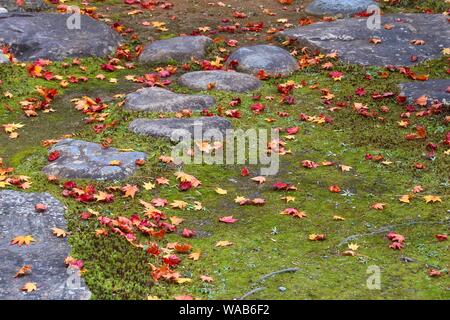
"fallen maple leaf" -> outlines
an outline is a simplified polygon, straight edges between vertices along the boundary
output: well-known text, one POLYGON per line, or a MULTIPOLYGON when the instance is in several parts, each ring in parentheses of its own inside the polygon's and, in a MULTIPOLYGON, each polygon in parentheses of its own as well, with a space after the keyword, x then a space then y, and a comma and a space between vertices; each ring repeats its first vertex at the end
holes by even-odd
POLYGON ((212 277, 205 275, 201 275, 200 278, 203 282, 209 282, 207 283, 213 282, 214 279, 212 277))
POLYGON ((124 194, 125 199, 127 197, 129 197, 134 198, 135 194, 139 191, 139 189, 136 185, 132 185, 128 184, 121 188, 121 189, 124 194))
POLYGON ((16 236, 13 240, 12 238, 11 243, 12 245, 17 244, 18 246, 22 246, 24 244, 26 245, 30 245, 31 242, 35 242, 34 238, 30 235, 24 235, 20 236, 16 236))
POLYGON ((53 229, 52 227, 53 234, 57 237, 63 237, 63 238, 67 236, 67 232, 65 230, 55 227, 53 229))
POLYGON ((251 178, 251 180, 257 182, 259 184, 263 184, 266 180, 267 179, 263 176, 256 176, 258 177, 251 178))
POLYGON ((194 261, 195 261, 199 260, 201 253, 202 252, 194 252, 190 254, 189 254, 188 258, 194 261))
POLYGON ((232 217, 234 216, 226 216, 219 218, 219 221, 225 223, 230 224, 234 223, 238 221, 239 220, 232 217))
POLYGON ((218 188, 215 189, 215 192, 221 195, 225 195, 227 194, 227 190, 223 189, 222 189, 218 187, 218 188))
POLYGON ((21 267, 17 272, 14 277, 17 278, 31 273, 31 266, 27 265, 25 265, 21 267))
POLYGON ((25 283, 23 287, 20 289, 23 291, 27 292, 27 293, 37 290, 37 285, 36 283, 28 282, 26 283, 25 283))
POLYGON ((384 209, 386 205, 385 203, 376 203, 374 204, 370 207, 376 210, 384 210, 384 209))
POLYGON ((220 240, 222 241, 218 241, 215 245, 217 247, 224 247, 233 245, 233 242, 231 242, 227 240, 220 240))
POLYGON ((432 195, 426 195, 428 196, 424 196, 423 198, 426 203, 428 203, 433 202, 431 203, 440 202, 442 203, 441 197, 432 195))

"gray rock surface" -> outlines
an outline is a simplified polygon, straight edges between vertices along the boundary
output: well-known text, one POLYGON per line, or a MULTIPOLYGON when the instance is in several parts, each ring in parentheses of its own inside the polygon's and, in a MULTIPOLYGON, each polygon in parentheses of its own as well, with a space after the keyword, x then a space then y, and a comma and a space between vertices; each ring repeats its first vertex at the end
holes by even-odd
POLYGON ((179 78, 178 82, 184 86, 194 90, 208 90, 209 84, 214 84, 214 89, 219 90, 235 92, 246 92, 254 90, 260 87, 261 81, 254 76, 242 73, 230 71, 231 72, 216 70, 218 71, 198 71, 186 73, 179 78))
POLYGON ((95 20, 85 15, 81 15, 80 22, 80 29, 68 29, 66 22, 71 15, 67 14, 35 13, 9 13, 0 15, 0 43, 5 43, 11 46, 11 50, 19 61, 32 61, 40 58, 54 60, 61 60, 67 57, 105 56, 114 51, 121 40, 120 35, 105 24, 95 20))
POLYGON ((336 16, 338 15, 347 16, 362 12, 366 12, 368 7, 375 4, 375 2, 371 0, 315 0, 306 7, 306 13, 311 15, 322 16, 336 16))
POLYGON ((437 79, 435 80, 430 80, 421 82, 417 82, 401 83, 400 85, 401 91, 401 95, 406 96, 409 102, 409 103, 413 103, 416 99, 422 96, 427 96, 430 103, 434 100, 444 101, 446 104, 450 104, 450 79, 437 79))
POLYGON ((213 116, 215 117, 186 118, 182 118, 154 119, 156 120, 148 119, 137 119, 131 122, 129 126, 129 130, 137 134, 148 136, 169 138, 174 141, 178 141, 180 137, 186 137, 191 135, 192 139, 199 140, 203 140, 203 136, 206 132, 211 133, 216 132, 224 135, 226 130, 231 128, 231 123, 227 120, 221 117, 213 116), (201 133, 202 136, 197 137, 194 131, 201 133))
POLYGON ((38 11, 44 10, 48 8, 48 6, 45 2, 44 0, 24 0, 22 5, 18 4, 17 0, 0 0, 0 6, 8 10, 6 11, 13 12, 38 11))
POLYGON ((6 8, 0 7, 0 14, 5 13, 9 12, 8 11, 6 8))
POLYGON ((200 59, 204 57, 207 49, 213 42, 210 38, 203 36, 181 36, 163 40, 158 40, 146 45, 138 60, 144 63, 167 63, 174 61, 178 63, 182 63, 190 61, 192 57, 196 59, 200 59))
POLYGON ((52 175, 63 178, 95 179, 98 180, 122 180, 133 174, 137 168, 135 161, 139 159, 146 160, 146 154, 141 152, 121 152, 114 148, 104 148, 99 144, 78 140, 68 139, 64 139, 51 148, 50 152, 57 151, 60 153, 60 157, 43 168, 43 172, 48 175, 52 175), (111 161, 120 161, 120 165, 111 165, 111 161))
POLYGON ((240 48, 230 55, 226 62, 229 66, 231 62, 236 61, 238 64, 235 70, 242 72, 255 74, 262 70, 263 70, 268 74, 272 76, 282 75, 282 76, 291 74, 299 68, 297 61, 291 56, 289 52, 277 46, 265 45, 256 45, 254 46, 244 47, 240 48))
POLYGON ((298 47, 308 47, 314 50, 317 49, 327 53, 332 52, 338 52, 343 61, 356 64, 381 66, 388 65, 405 66, 410 65, 441 56, 442 49, 450 47, 450 28, 445 15, 420 14, 399 14, 381 16, 381 30, 372 30, 367 27, 367 19, 344 19, 331 22, 322 22, 302 27, 290 29, 279 34, 296 40, 298 47), (425 40, 425 45, 417 45, 411 44, 411 40, 425 40), (377 44, 371 43, 372 38, 381 38, 381 43, 377 44), (382 26, 393 25, 392 29, 388 30, 382 26), (417 61, 412 61, 411 56, 417 57, 417 61))
POLYGON ((124 108, 129 110, 136 111, 159 112, 175 112, 183 109, 200 110, 207 108, 215 104, 215 100, 212 96, 204 95, 177 94, 168 90, 156 87, 152 87, 148 88, 142 88, 134 92, 127 95, 125 101, 124 108))
POLYGON ((69 279, 74 269, 67 269, 64 262, 65 258, 70 254, 70 248, 66 238, 58 238, 52 234, 52 228, 56 227, 67 231, 64 217, 65 209, 63 205, 48 193, 30 193, 7 190, 0 193, 0 299, 15 300, 39 300, 43 299, 56 300, 68 300, 89 299, 90 293, 83 280, 77 277, 80 281, 78 286, 67 285, 67 283, 76 284, 74 275, 69 279), (17 236, 23 236, 30 235, 36 240, 29 245, 10 245, 11 240, 17 236), (14 278, 17 271, 25 265, 31 266, 31 273, 18 278, 14 278), (29 293, 20 290, 26 282, 32 282, 37 284, 37 290, 29 293), (34 206, 40 202, 47 206, 48 210, 42 213, 36 212, 34 206))

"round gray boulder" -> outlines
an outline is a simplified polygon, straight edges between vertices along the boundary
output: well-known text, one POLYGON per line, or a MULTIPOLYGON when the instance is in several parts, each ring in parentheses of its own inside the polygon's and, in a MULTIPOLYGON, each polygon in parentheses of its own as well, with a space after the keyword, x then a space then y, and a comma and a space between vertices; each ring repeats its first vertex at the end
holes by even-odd
POLYGON ((191 58, 198 59, 204 58, 208 47, 213 43, 212 39, 205 36, 181 36, 163 40, 155 41, 145 46, 145 47, 138 60, 143 63, 166 63, 173 62, 182 63, 189 62, 191 58))
POLYGON ((104 23, 97 21, 86 15, 80 15, 80 29, 71 29, 67 26, 72 26, 69 14, 33 13, 9 13, 0 15, 0 43, 4 43, 10 45, 11 49, 15 56, 19 61, 30 61, 38 59, 61 60, 68 57, 77 57, 94 56, 103 57, 114 51, 121 39, 120 35, 104 23))
POLYGON ((256 46, 243 47, 235 51, 227 60, 227 66, 238 64, 235 68, 238 71, 255 74, 262 70, 267 74, 271 76, 283 76, 292 74, 295 71, 299 69, 297 61, 291 56, 289 52, 277 46, 265 45, 254 45, 256 46))
POLYGON ((180 77, 178 81, 181 85, 194 90, 205 90, 212 89, 235 92, 246 92, 254 90, 260 87, 261 81, 252 75, 231 71, 222 71, 218 70, 216 71, 198 71, 186 73, 180 77))
POLYGON ((311 4, 306 7, 306 13, 317 16, 334 16, 338 15, 345 16, 349 16, 361 12, 367 11, 368 7, 375 4, 375 2, 371 0, 314 0, 311 4))

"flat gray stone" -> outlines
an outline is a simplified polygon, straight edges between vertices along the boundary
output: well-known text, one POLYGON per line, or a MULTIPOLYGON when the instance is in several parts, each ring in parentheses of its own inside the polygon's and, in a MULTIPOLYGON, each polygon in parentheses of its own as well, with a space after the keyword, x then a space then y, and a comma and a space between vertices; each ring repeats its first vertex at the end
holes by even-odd
POLYGON ((369 6, 377 4, 371 0, 315 0, 306 7, 306 13, 311 15, 322 16, 335 16, 339 15, 344 16, 349 16, 358 13, 362 12, 366 12, 369 6))
POLYGON ((254 45, 256 46, 242 47, 235 51, 227 60, 227 65, 229 65, 233 62, 237 62, 238 64, 236 68, 237 71, 254 74, 257 74, 260 70, 264 70, 268 75, 275 76, 281 75, 283 76, 292 74, 295 71, 299 69, 297 61, 291 56, 289 52, 277 46, 265 45, 254 45))
POLYGON ((129 110, 136 111, 159 112, 175 112, 183 109, 200 110, 207 108, 215 104, 215 100, 213 97, 206 95, 200 95, 180 94, 174 93, 168 90, 156 87, 152 87, 148 88, 142 88, 134 92, 127 95, 125 101, 124 108, 129 110))
POLYGON ((409 103, 413 103, 418 98, 422 96, 427 96, 429 101, 438 100, 443 102, 446 104, 450 104, 450 79, 438 79, 436 80, 432 80, 416 82, 402 83, 400 85, 401 91, 401 95, 407 97, 409 103))
POLYGON ((38 11, 44 10, 48 8, 48 6, 45 2, 44 0, 24 0, 22 5, 18 4, 17 0, 0 0, 0 7, 4 7, 7 11, 12 12, 38 11))
POLYGON ((77 57, 96 56, 103 57, 114 51, 121 40, 120 35, 104 23, 97 21, 86 15, 81 15, 80 22, 80 29, 68 29, 66 22, 71 15, 67 14, 37 13, 7 13, 0 15, 0 43, 5 43, 11 46, 11 50, 19 61, 32 61, 38 59, 61 60, 68 57, 77 57))
POLYGON ((326 53, 337 51, 342 61, 364 65, 384 66, 388 65, 403 66, 411 65, 426 60, 440 57, 444 48, 450 47, 450 29, 447 17, 443 15, 421 14, 399 14, 381 16, 381 30, 370 30, 367 26, 367 19, 344 19, 331 22, 323 22, 287 30, 279 33, 284 36, 296 40, 298 47, 308 47, 314 50, 320 50, 326 53), (412 45, 411 40, 425 40, 425 45, 412 45), (376 37, 380 38, 382 42, 378 44, 373 44, 369 40, 376 37), (383 26, 387 24, 393 25, 393 29, 387 30, 383 26), (411 56, 416 56, 418 61, 412 61, 411 56))
POLYGON ((0 14, 5 13, 9 12, 8 11, 6 8, 0 7, 0 14))
POLYGON ((82 300, 90 298, 90 293, 82 278, 77 277, 80 281, 78 286, 76 281, 69 281, 76 276, 70 277, 74 269, 67 269, 64 262, 65 258, 70 255, 70 248, 66 238, 59 238, 53 235, 52 228, 56 227, 65 230, 67 226, 64 218, 65 210, 64 206, 48 193, 30 193, 8 190, 0 192, 0 299, 15 300, 82 300), (23 236, 30 235, 36 240, 29 245, 10 245, 11 240, 17 236, 23 236), (26 282, 33 282, 37 284, 37 290, 29 293, 20 290, 26 282), (14 278, 17 271, 25 265, 31 266, 31 273, 18 278, 14 278), (35 205, 39 203, 44 204, 48 207, 47 211, 40 213, 35 210, 35 205))
POLYGON ((48 175, 52 175, 63 178, 87 179, 104 180, 122 180, 133 174, 137 168, 135 161, 139 159, 142 160, 146 159, 146 154, 141 152, 121 152, 114 148, 104 148, 99 144, 78 140, 68 139, 64 139, 52 147, 50 152, 59 151, 60 157, 43 168, 43 172, 48 175), (111 165, 111 161, 120 161, 120 165, 111 165))
POLYGON ((168 63, 173 61, 180 63, 189 62, 191 58, 200 59, 205 57, 207 49, 213 42, 212 39, 205 36, 181 36, 163 40, 158 40, 146 45, 138 60, 143 63, 168 63))
POLYGON ((178 141, 180 137, 186 137, 190 135, 194 140, 203 140, 204 133, 219 133, 224 135, 227 129, 231 129, 231 123, 227 120, 221 117, 214 116, 212 117, 189 118, 185 118, 149 119, 137 119, 131 122, 129 126, 129 130, 134 133, 147 136, 169 138, 174 141, 178 141), (201 137, 197 137, 196 132, 201 133, 201 137))
POLYGON ((216 71, 198 71, 186 73, 179 78, 178 81, 181 85, 194 90, 208 90, 209 84, 214 84, 213 89, 225 91, 238 92, 246 92, 254 90, 261 86, 261 81, 254 76, 242 73, 230 71, 222 71, 218 70, 216 71))

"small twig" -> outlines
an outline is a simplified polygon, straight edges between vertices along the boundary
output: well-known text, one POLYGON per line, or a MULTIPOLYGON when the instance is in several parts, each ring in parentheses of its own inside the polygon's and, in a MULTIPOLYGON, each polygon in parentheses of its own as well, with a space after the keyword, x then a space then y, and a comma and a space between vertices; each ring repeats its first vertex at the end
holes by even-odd
POLYGON ((298 268, 288 268, 284 269, 272 272, 267 274, 263 276, 258 280, 255 282, 258 283, 267 279, 275 275, 277 275, 283 273, 291 272, 295 272, 301 269, 298 268))
POLYGON ((243 300, 249 296, 257 292, 261 291, 265 289, 265 287, 259 287, 254 289, 253 289, 250 291, 246 293, 241 297, 240 296, 239 300, 243 300))
POLYGON ((347 237, 340 242, 337 246, 338 247, 339 247, 357 239, 362 237, 371 236, 391 231, 396 228, 420 224, 443 224, 450 223, 450 220, 446 220, 444 221, 431 222, 429 221, 412 221, 407 223, 392 225, 384 226, 380 228, 379 229, 369 233, 357 234, 347 237))

